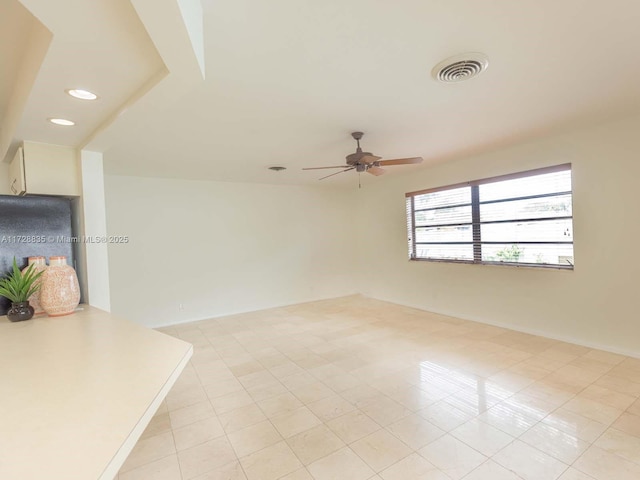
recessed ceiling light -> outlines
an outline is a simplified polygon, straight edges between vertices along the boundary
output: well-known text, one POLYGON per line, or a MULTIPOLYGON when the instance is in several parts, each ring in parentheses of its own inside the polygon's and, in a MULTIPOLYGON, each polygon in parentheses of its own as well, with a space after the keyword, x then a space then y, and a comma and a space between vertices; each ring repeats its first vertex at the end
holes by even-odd
POLYGON ((72 126, 76 123, 70 120, 59 118, 49 118, 48 120, 52 123, 57 125, 64 126, 72 126))
POLYGON ((86 100, 94 100, 98 98, 98 96, 92 92, 88 91, 89 90, 77 89, 68 89, 70 90, 66 90, 66 93, 76 98, 86 100))

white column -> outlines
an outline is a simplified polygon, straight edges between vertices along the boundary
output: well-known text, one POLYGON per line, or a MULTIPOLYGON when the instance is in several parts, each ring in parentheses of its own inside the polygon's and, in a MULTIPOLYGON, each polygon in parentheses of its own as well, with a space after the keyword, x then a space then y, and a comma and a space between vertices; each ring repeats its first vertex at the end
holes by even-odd
MULTIPOLYGON (((82 184, 82 211, 85 238, 107 237, 106 212, 106 207, 104 187, 103 153, 83 150, 80 153, 80 161, 82 184)), ((87 296, 89 304, 106 311, 110 311, 110 298, 108 252, 108 243, 85 242, 87 296)))

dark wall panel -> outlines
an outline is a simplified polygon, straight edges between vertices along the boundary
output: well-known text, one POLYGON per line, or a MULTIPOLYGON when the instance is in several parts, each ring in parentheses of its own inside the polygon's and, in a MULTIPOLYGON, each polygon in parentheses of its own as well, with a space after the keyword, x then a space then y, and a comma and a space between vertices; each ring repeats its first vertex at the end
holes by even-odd
MULTIPOLYGON (((4 276, 11 271, 14 256, 21 268, 27 265, 27 256, 45 256, 48 261, 49 256, 65 255, 69 264, 75 267, 75 244, 66 239, 73 239, 71 200, 65 198, 37 196, 31 197, 21 197, 0 195, 0 274, 4 276)), ((5 315, 10 304, 4 297, 0 297, 0 315, 5 315)))

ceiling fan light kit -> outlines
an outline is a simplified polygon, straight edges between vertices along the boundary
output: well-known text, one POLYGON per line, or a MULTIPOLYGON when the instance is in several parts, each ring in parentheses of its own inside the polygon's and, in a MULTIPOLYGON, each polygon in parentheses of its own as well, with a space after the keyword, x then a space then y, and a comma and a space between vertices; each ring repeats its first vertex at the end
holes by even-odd
POLYGON ((387 166, 413 164, 422 163, 423 157, 416 157, 387 160, 382 160, 382 157, 377 156, 370 152, 364 152, 360 145, 360 141, 365 134, 362 132, 354 132, 350 134, 357 143, 357 148, 355 152, 346 156, 346 165, 321 167, 315 167, 303 168, 303 170, 314 170, 339 168, 343 170, 323 177, 318 180, 322 180, 348 171, 355 170, 359 173, 366 172, 378 177, 386 172, 381 166, 387 166))

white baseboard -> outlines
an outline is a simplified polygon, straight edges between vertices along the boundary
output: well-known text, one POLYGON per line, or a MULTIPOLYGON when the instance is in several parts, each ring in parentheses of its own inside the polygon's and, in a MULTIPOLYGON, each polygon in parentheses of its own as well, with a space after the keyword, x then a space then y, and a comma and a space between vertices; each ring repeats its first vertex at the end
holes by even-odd
POLYGON ((326 300, 339 299, 351 296, 358 295, 386 302, 405 307, 412 308, 426 312, 498 327, 524 333, 543 337, 622 355, 640 359, 640 351, 628 350, 614 345, 602 344, 587 341, 577 338, 560 335, 548 331, 525 327, 517 325, 474 317, 454 312, 434 310, 428 310, 423 307, 409 303, 402 303, 378 296, 368 295, 355 292, 338 297, 327 297, 315 298, 293 303, 281 304, 276 304, 262 308, 253 310, 240 310, 214 314, 200 318, 187 319, 183 319, 176 322, 160 325, 155 325, 150 328, 161 328, 229 316, 255 312, 275 308, 279 308, 326 300))
POLYGON ((488 325, 499 327, 519 332, 543 337, 565 342, 590 348, 627 356, 635 358, 640 358, 640 351, 630 350, 613 345, 595 343, 572 337, 567 337, 562 335, 558 335, 552 332, 524 327, 517 325, 480 318, 472 318, 471 316, 457 313, 434 310, 426 310, 423 306, 419 306, 407 303, 402 303, 377 296, 365 295, 371 298, 382 301, 423 311, 488 325))
POLYGON ((289 303, 267 305, 257 309, 241 310, 232 310, 225 312, 219 312, 201 317, 195 318, 182 319, 172 322, 162 324, 146 325, 150 328, 162 328, 202 321, 236 315, 252 313, 270 309, 287 307, 320 301, 338 299, 357 295, 361 294, 354 292, 336 297, 321 297, 306 299, 289 303))

